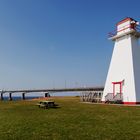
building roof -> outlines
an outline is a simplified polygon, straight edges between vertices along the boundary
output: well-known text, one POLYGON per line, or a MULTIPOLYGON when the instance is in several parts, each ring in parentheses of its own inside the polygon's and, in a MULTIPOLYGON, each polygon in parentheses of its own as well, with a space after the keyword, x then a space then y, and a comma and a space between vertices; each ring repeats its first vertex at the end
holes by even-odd
POLYGON ((120 21, 116 24, 117 26, 127 21, 133 21, 138 22, 132 18, 128 17, 126 17, 126 18, 120 21))

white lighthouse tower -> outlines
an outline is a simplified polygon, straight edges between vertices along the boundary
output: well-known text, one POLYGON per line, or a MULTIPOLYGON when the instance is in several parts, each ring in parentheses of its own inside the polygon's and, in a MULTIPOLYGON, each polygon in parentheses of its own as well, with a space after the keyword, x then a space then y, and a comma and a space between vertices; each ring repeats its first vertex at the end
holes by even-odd
POLYGON ((106 81, 102 99, 102 102, 113 102, 127 104, 140 104, 140 50, 139 41, 140 33, 138 30, 138 25, 139 23, 135 20, 131 18, 125 18, 125 19, 117 23, 117 25, 116 34, 112 34, 110 38, 111 40, 115 41, 115 43, 111 61, 106 81))

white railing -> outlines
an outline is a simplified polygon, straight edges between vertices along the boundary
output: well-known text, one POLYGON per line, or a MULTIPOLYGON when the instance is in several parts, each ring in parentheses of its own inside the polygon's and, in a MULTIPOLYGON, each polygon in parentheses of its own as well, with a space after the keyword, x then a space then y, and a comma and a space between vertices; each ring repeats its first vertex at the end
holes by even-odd
POLYGON ((122 94, 118 93, 114 96, 114 101, 122 101, 122 94))
POLYGON ((105 97, 105 101, 114 101, 113 97, 113 93, 108 93, 105 97))
POLYGON ((123 100, 123 97, 121 93, 117 93, 114 97, 113 93, 108 93, 105 97, 105 103, 116 103, 121 104, 123 100))

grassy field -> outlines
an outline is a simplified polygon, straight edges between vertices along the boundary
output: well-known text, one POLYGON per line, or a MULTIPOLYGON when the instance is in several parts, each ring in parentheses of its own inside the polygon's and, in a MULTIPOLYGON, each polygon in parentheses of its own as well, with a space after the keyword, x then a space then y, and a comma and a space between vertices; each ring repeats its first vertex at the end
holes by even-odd
POLYGON ((92 104, 80 103, 78 97, 62 97, 60 98, 54 98, 54 101, 61 107, 54 109, 40 109, 35 105, 38 101, 0 101, 0 140, 59 140, 117 140, 115 139, 124 140, 140 140, 140 107, 132 107, 120 106, 106 105, 92 104))

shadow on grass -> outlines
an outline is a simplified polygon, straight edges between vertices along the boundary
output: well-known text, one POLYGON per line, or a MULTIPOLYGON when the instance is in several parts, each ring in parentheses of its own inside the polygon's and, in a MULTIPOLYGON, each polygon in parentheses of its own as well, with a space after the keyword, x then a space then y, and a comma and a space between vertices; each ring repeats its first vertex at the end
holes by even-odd
POLYGON ((57 109, 62 108, 60 106, 56 105, 53 107, 39 107, 39 109, 57 109))
POLYGON ((58 109, 62 107, 59 106, 54 106, 56 107, 47 108, 50 109, 58 109))

